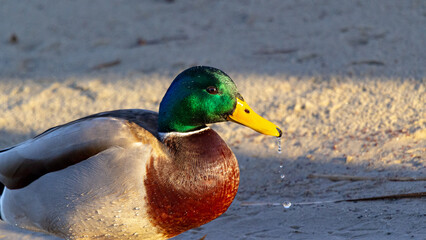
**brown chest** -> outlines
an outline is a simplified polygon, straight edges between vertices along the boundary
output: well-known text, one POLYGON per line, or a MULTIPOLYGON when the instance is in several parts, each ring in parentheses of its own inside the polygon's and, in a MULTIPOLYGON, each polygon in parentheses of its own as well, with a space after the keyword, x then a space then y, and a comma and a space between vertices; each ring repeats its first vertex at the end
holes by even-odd
POLYGON ((237 160, 225 142, 212 130, 207 130, 198 134, 176 139, 166 139, 165 143, 170 149, 171 159, 164 157, 152 158, 147 166, 147 174, 144 182, 147 196, 146 198, 149 216, 153 224, 160 228, 166 236, 171 237, 190 229, 200 226, 216 218, 226 211, 232 202, 237 192, 239 183, 239 170, 237 160))

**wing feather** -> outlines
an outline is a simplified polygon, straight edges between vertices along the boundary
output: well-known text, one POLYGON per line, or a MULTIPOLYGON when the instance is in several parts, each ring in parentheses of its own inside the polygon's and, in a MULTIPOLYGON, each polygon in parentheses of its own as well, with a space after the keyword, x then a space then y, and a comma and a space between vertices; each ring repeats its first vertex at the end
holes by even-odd
POLYGON ((137 142, 141 141, 140 134, 144 135, 145 138, 153 141, 157 141, 154 130, 156 123, 157 115, 153 112, 141 110, 118 110, 120 111, 106 112, 86 117, 48 130, 32 139, 26 141, 14 147, 0 151, 0 182, 10 189, 22 188, 26 186, 43 175, 47 173, 60 170, 89 158, 112 147, 121 147, 125 148, 137 142))

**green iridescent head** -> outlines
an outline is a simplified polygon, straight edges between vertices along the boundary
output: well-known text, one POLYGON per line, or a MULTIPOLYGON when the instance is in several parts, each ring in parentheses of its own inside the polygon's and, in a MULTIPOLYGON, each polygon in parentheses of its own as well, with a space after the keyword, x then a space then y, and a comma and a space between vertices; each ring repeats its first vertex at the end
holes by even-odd
POLYGON ((199 129, 210 123, 226 121, 228 115, 234 111, 237 101, 237 97, 241 98, 234 83, 230 77, 222 71, 215 68, 203 66, 196 66, 188 69, 179 74, 174 80, 164 96, 159 108, 159 132, 185 132, 199 129))

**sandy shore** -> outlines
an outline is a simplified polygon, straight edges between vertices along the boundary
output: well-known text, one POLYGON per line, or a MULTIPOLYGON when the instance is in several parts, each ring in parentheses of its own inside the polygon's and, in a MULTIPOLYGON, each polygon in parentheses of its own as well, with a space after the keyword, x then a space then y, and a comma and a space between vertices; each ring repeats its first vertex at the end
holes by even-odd
MULTIPOLYGON (((52 1, 3 1, 0 9, 0 148, 16 144, 49 128, 95 112, 123 108, 141 108, 155 110, 174 76, 184 69, 194 65, 209 65, 222 69, 233 78, 245 99, 259 113, 284 129, 281 154, 277 153, 276 139, 259 134, 230 122, 213 126, 231 147, 239 160, 241 171, 241 183, 238 195, 229 210, 215 221, 180 235, 175 239, 199 239, 206 234, 209 239, 426 239, 426 198, 328 203, 333 200, 419 192, 425 192, 425 181, 394 181, 408 179, 426 178, 426 1, 316 1, 314 5, 309 1, 208 1, 117 1, 113 3, 101 1, 56 2, 52 1), (331 180, 332 175, 359 176, 358 181, 331 180), (264 204, 292 202, 291 208, 264 204), (320 202, 305 206, 306 202, 320 202)), ((0 239, 57 239, 38 233, 31 233, 0 223, 0 239)))

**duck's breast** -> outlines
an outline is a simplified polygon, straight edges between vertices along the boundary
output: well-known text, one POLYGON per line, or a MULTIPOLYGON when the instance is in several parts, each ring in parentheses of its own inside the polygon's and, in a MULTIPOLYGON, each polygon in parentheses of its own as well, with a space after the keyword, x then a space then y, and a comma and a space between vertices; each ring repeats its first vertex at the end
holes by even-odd
POLYGON ((237 161, 233 153, 217 133, 209 129, 197 133, 183 136, 169 136, 164 139, 164 143, 169 149, 171 158, 151 158, 147 166, 144 184, 146 189, 147 209, 153 224, 161 229, 166 236, 171 237, 190 229, 194 228, 211 221, 226 211, 232 202, 237 192, 239 183, 239 170, 237 161))

